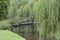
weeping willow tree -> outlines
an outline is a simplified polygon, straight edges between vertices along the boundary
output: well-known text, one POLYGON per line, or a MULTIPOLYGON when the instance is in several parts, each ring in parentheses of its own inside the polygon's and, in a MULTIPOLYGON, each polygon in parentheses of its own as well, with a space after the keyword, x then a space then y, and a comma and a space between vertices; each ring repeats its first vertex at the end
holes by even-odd
MULTIPOLYGON (((14 24, 15 23, 19 23, 24 22, 31 21, 31 15, 34 13, 35 18, 34 21, 35 22, 37 23, 34 29, 34 30, 39 31, 39 37, 40 39, 38 40, 47 39, 45 37, 51 38, 54 37, 55 38, 59 32, 59 26, 58 19, 58 15, 59 11, 58 13, 59 9, 58 11, 59 7, 59 0, 34 0, 34 2, 29 0, 30 1, 24 0, 25 1, 21 0, 10 0, 10 5, 8 10, 9 14, 8 12, 8 18, 13 20, 15 20, 11 22, 14 24), (31 2, 33 3, 30 3, 31 2), (23 21, 22 22, 22 20, 23 20, 23 21)), ((24 31, 26 32, 30 30, 29 29, 31 30, 31 28, 23 28, 23 30, 21 27, 21 31, 24 31), (25 31, 25 30, 26 30, 27 31, 25 31)))
POLYGON ((8 17, 8 19, 12 18, 12 21, 13 19, 16 20, 14 22, 16 22, 16 23, 19 22, 20 19, 20 22, 21 22, 21 19, 23 19, 24 21, 26 21, 26 17, 27 17, 27 15, 29 15, 29 13, 28 13, 29 11, 27 12, 27 10, 32 10, 30 8, 32 8, 30 7, 29 9, 29 5, 27 4, 27 0, 24 1, 23 0, 10 0, 10 5, 8 9, 8 12, 9 12, 7 16, 8 17), (16 19, 16 18, 18 18, 16 19), (18 21, 16 22, 16 21, 18 21), (25 14, 25 15, 24 15, 25 14), (25 17, 25 18, 24 17, 25 17))
MULTIPOLYGON (((33 9, 35 12, 35 22, 37 22, 36 28, 37 26, 37 31, 39 31, 39 37, 40 39, 38 40, 44 40, 42 39, 47 40, 46 37, 48 38, 51 37, 49 38, 57 37, 55 35, 60 32, 56 32, 59 31, 58 28, 57 23, 58 25, 58 19, 59 7, 59 0, 39 0, 35 2, 33 8, 33 9)), ((51 39, 51 40, 52 40, 53 39, 51 39)))
MULTIPOLYGON (((34 21, 37 24, 34 26, 34 28, 33 28, 33 26, 28 28, 27 26, 26 28, 21 28, 21 29, 19 29, 19 31, 24 33, 25 32, 26 33, 25 35, 27 38, 30 37, 31 35, 28 36, 26 34, 30 34, 26 32, 30 32, 33 31, 32 29, 34 29, 34 31, 40 32, 38 34, 40 35, 38 36, 39 37, 39 40, 48 40, 48 38, 50 38, 50 40, 52 40, 52 38, 54 38, 54 40, 55 40, 55 38, 58 38, 56 40, 58 40, 58 39, 60 40, 59 38, 60 38, 59 34, 60 35, 60 23, 59 23, 59 18, 60 18, 60 16, 58 16, 59 15, 59 11, 60 9, 59 8, 60 8, 60 5, 59 5, 59 0, 9 0, 9 3, 10 5, 8 6, 8 8, 6 6, 1 6, 4 7, 0 9, 1 10, 0 13, 1 13, 1 16, 3 14, 3 15, 6 15, 7 12, 7 9, 8 9, 8 14, 7 14, 7 17, 8 19, 6 21, 2 21, 0 22, 0 28, 1 28, 1 26, 4 28, 5 25, 7 27, 7 26, 11 26, 12 24, 18 24, 23 22, 31 22, 33 18, 32 17, 34 16, 34 21), (2 14, 2 10, 4 8, 4 10, 2 14), (6 7, 6 8, 5 7, 6 7), (47 38, 47 39, 46 38, 47 38)), ((1 5, 3 1, 3 5, 4 5, 5 2, 3 0, 1 0, 2 2, 0 2, 1 5)), ((31 39, 29 39, 29 40, 36 40, 36 39, 31 37, 31 39)), ((18 28, 17 28, 15 31, 18 32, 18 28), (16 30, 17 30, 17 31, 16 30)), ((20 34, 20 35, 23 35, 23 34, 20 34)), ((5 17, 5 16, 2 16, 5 17)), ((34 34, 33 37, 34 37, 34 34)), ((7 5, 7 3, 6 4, 7 5)), ((27 40, 28 40, 28 39, 27 40)), ((38 39, 37 40, 38 40, 38 39)))
MULTIPOLYGON (((28 22, 32 22, 33 11, 32 10, 33 1, 31 0, 27 1, 29 0, 10 0, 10 6, 8 8, 8 16, 7 14, 8 19, 12 19, 10 20, 11 22, 9 23, 14 24, 18 24, 23 22, 24 23, 28 22), (31 3, 30 4, 30 2, 31 2, 31 3)), ((25 36, 25 37, 29 37, 27 36, 26 35, 30 33, 27 33, 32 31, 31 28, 32 27, 27 27, 23 28, 23 27, 18 30, 18 28, 13 30, 18 33, 19 31, 20 33, 18 34, 23 35, 24 35, 25 32, 25 36)))

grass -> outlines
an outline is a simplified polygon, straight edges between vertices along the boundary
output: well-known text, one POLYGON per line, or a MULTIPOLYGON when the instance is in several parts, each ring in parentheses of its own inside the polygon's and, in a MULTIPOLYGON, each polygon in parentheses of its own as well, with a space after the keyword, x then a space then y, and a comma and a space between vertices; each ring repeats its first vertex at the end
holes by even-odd
POLYGON ((20 36, 19 36, 16 34, 10 31, 6 30, 0 30, 0 40, 26 40, 20 36))

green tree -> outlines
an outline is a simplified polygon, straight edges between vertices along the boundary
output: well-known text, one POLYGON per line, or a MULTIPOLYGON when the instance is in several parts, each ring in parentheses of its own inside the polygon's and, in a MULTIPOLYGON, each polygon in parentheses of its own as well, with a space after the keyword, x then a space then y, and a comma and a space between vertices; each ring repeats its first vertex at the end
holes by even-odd
MULTIPOLYGON (((44 38, 47 37, 52 37, 56 35, 54 34, 58 31, 56 29, 58 28, 57 23, 58 25, 58 15, 59 11, 58 13, 59 9, 59 0, 39 0, 35 2, 33 8, 35 12, 35 22, 37 22, 37 26, 35 27, 37 27, 37 31, 39 31, 39 36, 41 37, 43 37, 41 38, 45 40, 44 38)), ((40 38, 39 40, 40 40, 42 39, 40 38)))
POLYGON ((9 2, 8 4, 9 0, 0 0, 0 20, 5 19, 7 19, 7 16, 6 16, 8 12, 7 10, 9 8, 7 7, 9 4, 9 2))

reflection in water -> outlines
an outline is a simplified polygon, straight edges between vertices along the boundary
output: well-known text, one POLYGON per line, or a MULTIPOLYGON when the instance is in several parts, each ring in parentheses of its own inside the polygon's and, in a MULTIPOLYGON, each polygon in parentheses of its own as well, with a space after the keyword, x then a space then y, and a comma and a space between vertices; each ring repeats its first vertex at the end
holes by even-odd
POLYGON ((12 31, 18 34, 23 37, 27 40, 40 40, 38 39, 43 40, 58 40, 54 37, 56 36, 50 37, 49 37, 45 35, 41 35, 41 37, 39 37, 39 32, 35 30, 33 33, 33 30, 30 29, 32 28, 27 26, 25 27, 21 28, 23 27, 18 28, 20 27, 14 27, 12 31), (29 29, 29 30, 28 31, 28 29, 29 29))

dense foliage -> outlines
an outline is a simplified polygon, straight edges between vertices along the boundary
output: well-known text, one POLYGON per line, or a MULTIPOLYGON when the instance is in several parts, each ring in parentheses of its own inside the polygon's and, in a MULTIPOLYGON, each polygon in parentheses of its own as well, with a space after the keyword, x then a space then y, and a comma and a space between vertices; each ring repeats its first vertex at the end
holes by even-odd
MULTIPOLYGON (((59 40, 58 39, 60 40, 60 1, 58 0, 0 0, 0 5, 1 3, 0 7, 0 11, 1 9, 0 14, 0 21, 1 19, 0 24, 0 29, 9 29, 9 27, 13 24, 18 24, 24 22, 24 23, 27 22, 33 22, 37 24, 36 25, 28 28, 29 27, 23 28, 21 28, 20 31, 26 32, 24 33, 29 32, 33 31, 31 32, 35 31, 36 33, 36 31, 40 33, 38 33, 39 35, 39 40, 46 40, 44 39, 49 40, 45 38, 54 38, 54 40, 59 40), (6 19, 6 20, 5 21, 5 19, 6 19), (34 21, 32 21, 32 20, 33 20, 34 21), (23 31, 23 30, 24 30, 25 31, 23 31), (58 37, 58 35, 59 35, 59 36, 58 37), (55 38, 56 38, 57 39, 55 39, 55 38)), ((22 33, 21 35, 23 35, 22 33)), ((26 36, 26 35, 25 34, 25 36, 26 36)), ((33 37, 33 39, 34 39, 34 38, 33 37)))
POLYGON ((7 16, 6 16, 8 13, 8 7, 6 6, 9 6, 9 0, 0 0, 0 20, 1 20, 7 19, 7 16))
POLYGON ((44 36, 47 37, 53 37, 51 38, 56 37, 56 34, 60 32, 56 32, 60 30, 56 29, 59 28, 58 21, 59 8, 59 0, 46 0, 48 1, 44 0, 38 0, 35 4, 34 6, 35 14, 36 15, 35 20, 38 24, 37 25, 37 29, 39 32, 41 36, 42 34, 44 40, 44 36))

